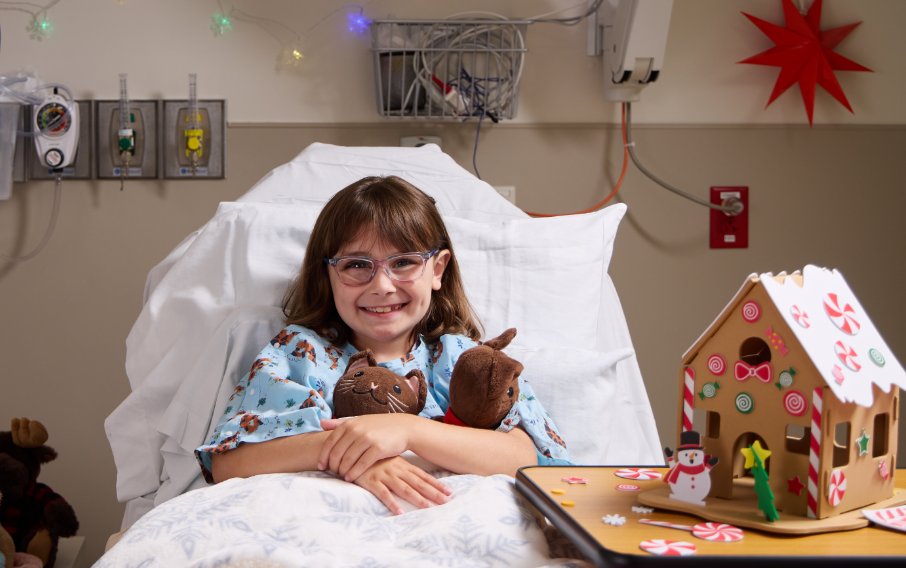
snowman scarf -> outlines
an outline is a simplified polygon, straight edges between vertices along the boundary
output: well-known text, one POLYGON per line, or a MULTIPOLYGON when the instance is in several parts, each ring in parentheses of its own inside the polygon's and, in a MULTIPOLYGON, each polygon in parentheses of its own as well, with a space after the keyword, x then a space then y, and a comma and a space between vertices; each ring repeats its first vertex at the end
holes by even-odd
POLYGON ((676 483, 677 479, 681 473, 692 475, 700 474, 712 467, 707 461, 712 457, 709 455, 704 455, 704 462, 695 466, 686 465, 681 463, 676 463, 670 470, 664 479, 665 483, 676 483))

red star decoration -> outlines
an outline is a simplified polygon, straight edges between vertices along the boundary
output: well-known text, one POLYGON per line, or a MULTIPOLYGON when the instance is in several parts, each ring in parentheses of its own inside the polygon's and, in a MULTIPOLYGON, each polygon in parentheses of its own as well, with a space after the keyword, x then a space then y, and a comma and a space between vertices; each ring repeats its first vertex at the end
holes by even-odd
POLYGON ((822 0, 815 0, 805 17, 796 9, 791 0, 782 0, 787 28, 778 26, 744 13, 750 20, 774 42, 776 46, 757 55, 739 62, 743 63, 782 67, 767 107, 789 88, 798 82, 807 112, 810 126, 812 125, 816 84, 820 85, 851 112, 853 112, 833 71, 873 71, 834 52, 834 48, 858 26, 861 22, 823 31, 819 30, 822 0))
POLYGON ((787 480, 789 485, 787 492, 794 493, 799 497, 801 490, 805 487, 800 480, 798 476, 787 480))

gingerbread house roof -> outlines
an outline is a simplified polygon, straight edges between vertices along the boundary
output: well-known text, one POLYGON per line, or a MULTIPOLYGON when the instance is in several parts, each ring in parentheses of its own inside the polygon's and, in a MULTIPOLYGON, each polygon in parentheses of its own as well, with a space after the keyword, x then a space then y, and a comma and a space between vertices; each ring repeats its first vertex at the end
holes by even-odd
POLYGON ((838 270, 807 265, 801 275, 797 272, 792 275, 781 274, 776 277, 771 273, 750 275, 732 300, 703 334, 683 356, 683 365, 689 364, 707 340, 711 338, 752 288, 760 282, 788 326, 805 350, 816 369, 838 399, 844 402, 854 402, 864 407, 873 405, 872 385, 877 385, 884 393, 889 392, 892 384, 906 389, 906 372, 869 318, 863 307, 838 270))

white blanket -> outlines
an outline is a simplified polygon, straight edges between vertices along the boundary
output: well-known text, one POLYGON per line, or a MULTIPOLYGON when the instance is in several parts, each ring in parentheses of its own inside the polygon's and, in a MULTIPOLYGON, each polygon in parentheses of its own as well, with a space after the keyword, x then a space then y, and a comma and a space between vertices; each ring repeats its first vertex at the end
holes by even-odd
POLYGON ((422 510, 400 501, 407 513, 395 517, 368 491, 328 473, 308 472, 296 474, 273 474, 233 480, 184 494, 167 502, 143 516, 97 564, 95 568, 134 566, 149 568, 252 566, 284 567, 309 566, 323 568, 357 566, 535 567, 559 565, 590 566, 583 562, 550 559, 548 544, 532 510, 517 492, 512 477, 501 475, 486 477, 463 475, 442 478, 454 491, 450 503, 422 510))

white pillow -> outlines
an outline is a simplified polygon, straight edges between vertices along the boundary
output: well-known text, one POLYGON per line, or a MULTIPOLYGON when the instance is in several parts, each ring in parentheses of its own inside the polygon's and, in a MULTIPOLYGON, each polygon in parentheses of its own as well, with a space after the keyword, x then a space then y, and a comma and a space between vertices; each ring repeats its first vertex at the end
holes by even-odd
POLYGON ((504 350, 511 357, 521 362, 525 368, 523 376, 558 428, 574 463, 586 465, 659 465, 663 462, 659 455, 655 455, 644 424, 654 421, 644 388, 639 398, 638 393, 628 389, 616 367, 631 358, 634 353, 631 348, 621 348, 606 352, 591 351, 578 349, 548 348, 535 349, 510 346, 504 350))
POLYGON ((508 328, 515 327, 518 332, 513 344, 533 347, 554 346, 595 349, 598 343, 598 326, 603 287, 612 253, 614 240, 619 223, 626 211, 625 204, 618 204, 590 214, 538 219, 513 220, 495 223, 478 223, 456 218, 445 219, 466 287, 467 296, 484 324, 486 338, 495 337, 508 328))

